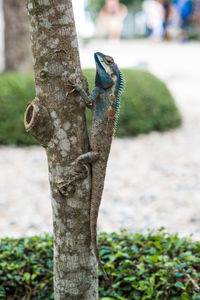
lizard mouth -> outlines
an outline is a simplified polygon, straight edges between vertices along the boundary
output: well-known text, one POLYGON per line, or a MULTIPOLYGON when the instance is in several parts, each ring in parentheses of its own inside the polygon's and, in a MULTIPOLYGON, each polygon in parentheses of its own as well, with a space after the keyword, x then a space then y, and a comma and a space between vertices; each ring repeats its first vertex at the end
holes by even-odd
POLYGON ((94 55, 95 61, 97 65, 101 68, 102 68, 102 65, 99 59, 99 54, 98 56, 99 52, 96 52, 94 55))
POLYGON ((103 57, 101 57, 105 55, 99 52, 96 52, 94 55, 95 60, 97 67, 97 73, 99 73, 100 75, 101 71, 105 72, 109 77, 109 73, 107 69, 104 65, 103 62, 103 57))

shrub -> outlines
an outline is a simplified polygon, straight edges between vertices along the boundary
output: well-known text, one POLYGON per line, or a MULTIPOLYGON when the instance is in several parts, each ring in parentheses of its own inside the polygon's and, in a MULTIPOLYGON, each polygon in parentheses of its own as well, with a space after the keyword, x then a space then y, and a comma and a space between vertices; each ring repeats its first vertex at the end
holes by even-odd
MULTIPOLYGON (((153 130, 162 131, 178 127, 181 123, 181 118, 172 97, 164 83, 148 72, 130 69, 123 71, 127 80, 126 88, 121 97, 121 109, 118 128, 117 129, 116 135, 120 137, 129 136, 134 136, 143 133, 147 133, 153 130)), ((24 113, 27 103, 33 100, 35 93, 33 79, 31 75, 13 74, 9 74, 5 73, 0 75, 0 144, 29 145, 38 144, 30 135, 25 132, 23 121, 24 113)), ((90 91, 94 85, 95 70, 85 70, 84 73, 89 80, 90 91)), ((88 109, 87 112, 88 125, 91 121, 91 115, 88 109)))
MULTIPOLYGON (((165 84, 153 75, 147 72, 139 70, 126 69, 122 71, 126 80, 125 89, 121 96, 121 106, 120 110, 119 123, 117 127, 116 136, 120 137, 133 136, 140 134, 148 133, 152 131, 164 131, 178 127, 181 123, 181 116, 170 93, 165 84)), ((94 85, 95 70, 85 70, 84 74, 85 74, 88 80, 90 89, 91 90, 94 85)), ((89 120, 89 112, 86 113, 89 120)))
MULTIPOLYGON (((100 282, 99 293, 100 299, 105 300, 141 300, 150 299, 173 300, 200 300, 199 286, 200 282, 200 242, 195 242, 185 238, 180 238, 176 235, 168 235, 161 229, 156 233, 150 231, 147 235, 139 234, 129 234, 124 231, 120 234, 114 233, 108 234, 104 233, 100 234, 99 241, 100 255, 105 268, 111 279, 111 283, 105 282, 99 271, 99 278, 100 282)), ((53 299, 53 264, 52 260, 53 254, 52 236, 46 235, 42 237, 35 236, 31 238, 13 239, 5 238, 1 240, 0 251, 0 299, 23 299, 42 300, 53 299)))
POLYGON ((37 143, 30 135, 25 132, 24 123, 23 124, 25 108, 27 104, 32 101, 35 95, 35 91, 33 79, 33 76, 29 75, 25 75, 12 73, 1 73, 0 76, 0 144, 9 144, 18 145, 22 144, 27 145, 32 145, 37 143))

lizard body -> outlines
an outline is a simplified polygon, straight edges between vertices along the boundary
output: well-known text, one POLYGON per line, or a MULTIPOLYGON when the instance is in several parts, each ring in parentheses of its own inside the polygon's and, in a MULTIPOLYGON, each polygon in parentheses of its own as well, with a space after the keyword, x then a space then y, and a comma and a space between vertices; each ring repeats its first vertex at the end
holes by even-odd
POLYGON ((112 57, 103 54, 99 52, 95 53, 96 70, 95 87, 89 97, 83 88, 76 84, 74 85, 75 89, 79 92, 88 107, 92 108, 92 124, 90 140, 91 151, 78 157, 77 161, 81 163, 92 163, 92 189, 90 215, 90 225, 91 239, 97 261, 105 279, 108 280, 107 275, 101 263, 97 243, 97 221, 99 208, 103 191, 107 162, 118 117, 120 101, 120 93, 123 86, 123 80, 122 75, 112 57))

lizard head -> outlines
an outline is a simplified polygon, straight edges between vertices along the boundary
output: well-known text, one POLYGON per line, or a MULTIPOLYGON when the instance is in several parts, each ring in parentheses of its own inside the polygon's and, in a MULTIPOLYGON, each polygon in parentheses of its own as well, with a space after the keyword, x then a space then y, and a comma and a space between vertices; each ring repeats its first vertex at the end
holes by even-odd
POLYGON ((107 89, 113 86, 113 85, 117 86, 120 79, 120 75, 121 73, 117 66, 112 57, 99 52, 96 52, 94 55, 95 60, 96 64, 96 72, 95 85, 104 89, 107 89))

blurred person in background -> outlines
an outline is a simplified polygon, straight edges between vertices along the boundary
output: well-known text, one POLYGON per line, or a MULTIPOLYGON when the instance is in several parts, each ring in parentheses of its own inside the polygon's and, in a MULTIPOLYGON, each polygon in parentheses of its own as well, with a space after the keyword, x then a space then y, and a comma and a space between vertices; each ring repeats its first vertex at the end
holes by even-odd
POLYGON ((126 6, 122 4, 117 0, 106 0, 105 5, 101 11, 97 22, 97 35, 109 37, 107 38, 112 39, 119 39, 123 28, 123 21, 127 14, 127 10, 126 6))
POLYGON ((200 38, 200 0, 196 0, 194 3, 193 21, 193 23, 196 29, 197 37, 199 40, 200 38))
POLYGON ((168 32, 168 27, 170 19, 171 11, 171 1, 169 0, 163 0, 163 1, 162 5, 163 3, 164 12, 163 29, 164 30, 163 34, 163 38, 166 40, 169 40, 170 38, 170 36, 168 32))
POLYGON ((194 3, 194 8, 193 19, 196 25, 197 23, 197 26, 200 25, 200 0, 196 0, 194 3))
POLYGON ((174 7, 178 12, 180 20, 180 29, 181 27, 180 36, 180 40, 184 41, 188 39, 188 28, 191 23, 193 14, 193 4, 192 0, 173 0, 173 5, 174 7))
POLYGON ((160 0, 148 0, 143 3, 143 9, 146 15, 147 29, 147 33, 148 35, 152 40, 159 41, 163 39, 164 32, 164 28, 163 26, 165 18, 165 10, 163 4, 164 3, 160 0))

